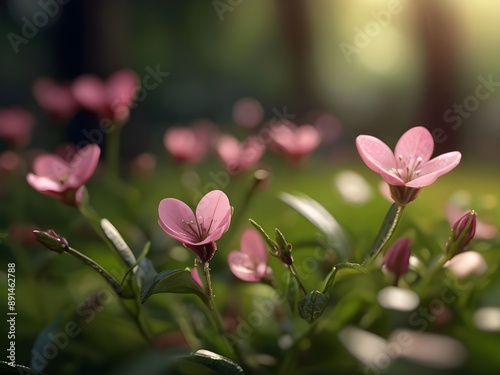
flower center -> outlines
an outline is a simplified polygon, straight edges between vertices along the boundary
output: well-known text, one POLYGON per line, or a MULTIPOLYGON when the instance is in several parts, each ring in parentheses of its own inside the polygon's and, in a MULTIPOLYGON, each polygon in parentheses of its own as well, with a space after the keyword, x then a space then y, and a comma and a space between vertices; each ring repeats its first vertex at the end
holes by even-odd
POLYGON ((422 157, 419 156, 417 157, 410 156, 405 158, 400 154, 396 159, 397 168, 392 168, 391 172, 398 174, 404 182, 408 182, 418 178, 421 171, 420 167, 422 163, 422 157))
POLYGON ((196 220, 196 222, 192 220, 189 221, 181 220, 185 225, 186 230, 199 242, 200 242, 207 238, 207 237, 210 232, 212 224, 217 221, 212 219, 211 218, 209 226, 202 225, 204 224, 204 217, 200 215, 196 220))

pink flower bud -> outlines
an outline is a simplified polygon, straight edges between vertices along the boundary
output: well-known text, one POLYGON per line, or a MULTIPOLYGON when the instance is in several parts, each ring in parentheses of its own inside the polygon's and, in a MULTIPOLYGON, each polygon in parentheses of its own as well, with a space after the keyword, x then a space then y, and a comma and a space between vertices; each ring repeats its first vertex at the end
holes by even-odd
POLYGON ((410 238, 406 237, 402 237, 392 244, 392 245, 387 251, 385 255, 383 264, 384 268, 392 272, 395 276, 395 285, 401 276, 406 273, 408 269, 411 252, 411 242, 410 238))
POLYGON ((464 249, 474 237, 476 231, 476 227, 477 215, 475 211, 471 210, 463 214, 454 224, 452 228, 450 237, 446 244, 446 253, 449 260, 459 253, 463 252, 464 249))

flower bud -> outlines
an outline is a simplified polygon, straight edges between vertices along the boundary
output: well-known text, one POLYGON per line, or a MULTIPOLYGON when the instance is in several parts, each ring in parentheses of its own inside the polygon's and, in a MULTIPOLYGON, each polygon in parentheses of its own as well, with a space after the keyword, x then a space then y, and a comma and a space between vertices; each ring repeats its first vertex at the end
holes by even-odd
POLYGON ((446 251, 447 259, 451 259, 456 255, 464 251, 464 249, 474 237, 476 230, 477 213, 473 210, 470 210, 463 214, 454 224, 451 230, 451 234, 446 244, 446 251))
POLYGON ((392 244, 392 245, 387 251, 384 257, 383 267, 393 273, 395 277, 394 283, 397 284, 401 276, 406 273, 408 269, 411 252, 411 242, 410 238, 406 237, 402 237, 392 244))
POLYGON ((37 230, 33 230, 33 234, 35 235, 37 241, 50 250, 60 254, 64 252, 69 248, 69 244, 67 240, 52 230, 43 231, 37 230))

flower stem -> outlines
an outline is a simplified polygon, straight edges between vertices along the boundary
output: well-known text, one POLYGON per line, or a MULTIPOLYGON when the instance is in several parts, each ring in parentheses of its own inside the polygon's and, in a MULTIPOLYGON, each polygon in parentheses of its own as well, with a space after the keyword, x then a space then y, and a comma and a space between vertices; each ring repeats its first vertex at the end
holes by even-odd
POLYGON ((69 254, 80 260, 88 265, 98 272, 102 277, 106 279, 106 280, 117 294, 121 296, 122 288, 119 282, 115 279, 103 268, 100 265, 90 258, 76 250, 70 247, 69 246, 66 250, 68 254, 69 254))
POLYGON ((101 218, 97 211, 89 204, 88 194, 85 189, 83 193, 84 197, 81 202, 78 206, 79 211, 85 218, 94 231, 103 241, 107 246, 111 248, 118 257, 123 265, 127 266, 127 264, 117 249, 110 240, 104 232, 101 226, 101 218))
POLYGON ((293 275, 297 282, 300 288, 304 295, 307 295, 307 291, 301 281, 297 271, 293 263, 289 265, 289 268, 292 275, 293 275))
POLYGON ((107 135, 107 141, 106 145, 107 147, 106 154, 108 170, 108 177, 109 181, 116 182, 119 180, 119 167, 120 149, 121 127, 122 126, 116 125, 115 130, 107 135))
POLYGON ((253 373, 253 371, 246 371, 256 366, 252 363, 248 363, 240 347, 236 341, 230 339, 228 335, 223 326, 222 319, 218 311, 215 307, 213 300, 213 292, 211 284, 211 280, 209 262, 202 263, 206 284, 206 292, 208 297, 208 301, 207 306, 215 326, 220 336, 224 339, 225 343, 246 373, 253 373))
POLYGON ((377 236, 371 247, 370 251, 362 263, 363 266, 368 265, 374 261, 381 251, 394 232, 401 218, 405 206, 400 206, 394 202, 389 209, 385 217, 381 227, 377 236))

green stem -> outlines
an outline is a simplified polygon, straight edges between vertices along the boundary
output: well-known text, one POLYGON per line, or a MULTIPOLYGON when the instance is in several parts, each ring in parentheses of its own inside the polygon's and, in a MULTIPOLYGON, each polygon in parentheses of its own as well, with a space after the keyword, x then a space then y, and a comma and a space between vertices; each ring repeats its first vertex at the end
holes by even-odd
POLYGON ((122 257, 117 249, 104 232, 101 226, 101 221, 102 219, 96 210, 91 207, 88 201, 88 194, 86 190, 83 191, 84 197, 81 202, 78 206, 79 211, 85 218, 94 231, 103 241, 107 246, 113 250, 113 252, 119 259, 121 264, 124 265, 128 268, 126 261, 122 257))
POLYGON ((297 282, 300 288, 304 295, 307 295, 307 291, 301 281, 297 271, 293 263, 289 266, 289 268, 292 275, 293 275, 297 282))
POLYGON ((115 130, 107 135, 107 149, 106 153, 107 161, 108 173, 108 177, 109 181, 115 182, 119 181, 119 169, 120 149, 121 127, 122 126, 114 124, 116 125, 115 130))
POLYGON ((234 215, 232 221, 234 226, 238 226, 244 215, 257 189, 262 183, 269 175, 268 171, 261 170, 257 170, 253 175, 252 185, 250 187, 247 191, 243 199, 242 203, 239 207, 237 211, 236 215, 234 215))
POLYGON ((222 319, 218 311, 215 307, 213 300, 213 292, 211 284, 211 280, 209 262, 204 262, 206 263, 202 263, 206 284, 206 290, 208 301, 207 306, 215 326, 220 336, 222 336, 224 340, 226 345, 230 350, 241 366, 245 371, 245 373, 253 373, 250 368, 255 368, 255 364, 248 363, 239 345, 234 340, 230 340, 229 336, 224 329, 222 319))
POLYGON ((88 265, 98 272, 112 287, 117 294, 121 296, 122 287, 119 282, 112 277, 108 272, 97 263, 90 258, 76 250, 70 247, 69 246, 66 250, 68 254, 69 254, 80 260, 88 265))
POLYGON ((401 218, 405 206, 400 206, 395 203, 393 203, 389 209, 385 217, 381 227, 377 236, 371 247, 370 251, 362 263, 362 265, 368 265, 372 263, 380 253, 387 242, 391 237, 395 230, 401 218))

